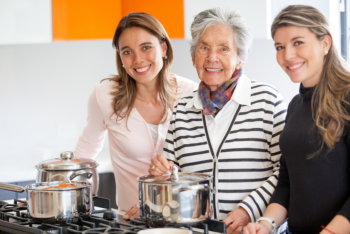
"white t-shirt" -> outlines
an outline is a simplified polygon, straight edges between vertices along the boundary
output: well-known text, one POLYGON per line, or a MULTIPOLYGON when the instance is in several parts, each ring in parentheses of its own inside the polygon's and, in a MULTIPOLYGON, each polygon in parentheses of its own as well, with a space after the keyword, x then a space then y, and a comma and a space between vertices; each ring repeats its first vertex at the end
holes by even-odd
POLYGON ((148 124, 152 137, 153 140, 155 144, 156 143, 158 136, 158 125, 156 125, 148 123, 148 124))

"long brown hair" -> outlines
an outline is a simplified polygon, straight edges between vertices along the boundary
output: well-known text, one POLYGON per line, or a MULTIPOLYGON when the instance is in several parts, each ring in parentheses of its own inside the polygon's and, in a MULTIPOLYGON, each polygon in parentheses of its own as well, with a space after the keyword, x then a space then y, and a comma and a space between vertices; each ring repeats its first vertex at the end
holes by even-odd
MULTIPOLYGON (((172 109, 176 93, 174 86, 176 83, 169 79, 170 69, 173 58, 173 52, 169 37, 161 23, 154 17, 148 13, 140 12, 134 12, 127 15, 121 19, 117 27, 114 35, 112 44, 118 51, 119 47, 119 38, 126 28, 137 27, 145 30, 158 38, 160 44, 166 43, 167 47, 166 55, 163 59, 163 66, 158 75, 157 82, 157 86, 160 99, 167 111, 168 108, 172 109)), ((116 58, 118 74, 111 79, 117 82, 116 89, 112 94, 114 96, 113 103, 113 109, 118 118, 119 119, 128 118, 134 104, 137 90, 135 79, 131 78, 123 67, 119 52, 116 53, 116 58)))
MULTIPOLYGON (((348 111, 349 105, 348 101, 350 88, 350 73, 347 69, 347 65, 343 59, 338 54, 336 49, 332 43, 327 55, 325 55, 320 81, 316 86, 313 94, 311 103, 313 116, 314 120, 323 140, 321 147, 326 144, 329 149, 333 149, 336 142, 340 140, 347 122, 350 118, 348 111)), ((305 27, 315 34, 320 41, 327 35, 331 36, 328 23, 326 18, 320 11, 313 7, 304 5, 290 5, 282 10, 276 17, 271 27, 272 38, 278 28, 291 25, 294 26, 305 27)))

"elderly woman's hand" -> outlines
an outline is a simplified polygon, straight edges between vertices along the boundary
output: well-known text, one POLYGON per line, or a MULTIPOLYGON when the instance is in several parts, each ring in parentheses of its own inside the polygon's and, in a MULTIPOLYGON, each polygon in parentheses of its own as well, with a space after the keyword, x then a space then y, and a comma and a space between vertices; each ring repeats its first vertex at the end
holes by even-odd
POLYGON ((244 227, 241 233, 246 234, 269 234, 270 232, 266 227, 260 224, 256 223, 249 223, 248 225, 244 227))
POLYGON ((227 217, 223 220, 226 226, 227 232, 227 234, 241 233, 244 226, 245 226, 250 222, 250 218, 248 213, 242 207, 238 207, 238 208, 228 213, 227 217))
POLYGON ((152 175, 156 175, 156 176, 165 174, 166 173, 172 168, 173 164, 173 162, 167 160, 163 155, 159 154, 158 155, 152 158, 149 170, 149 173, 152 175))

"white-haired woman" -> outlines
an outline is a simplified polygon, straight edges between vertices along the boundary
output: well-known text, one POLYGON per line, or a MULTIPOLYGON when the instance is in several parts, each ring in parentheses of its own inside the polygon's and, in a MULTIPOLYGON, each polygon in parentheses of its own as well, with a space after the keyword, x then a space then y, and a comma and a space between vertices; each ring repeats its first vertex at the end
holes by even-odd
POLYGON ((286 107, 279 93, 268 84, 251 80, 242 72, 247 56, 250 39, 250 34, 242 17, 235 10, 225 10, 217 8, 203 11, 196 15, 191 26, 192 39, 191 52, 193 62, 200 80, 199 90, 194 92, 191 96, 181 99, 174 110, 164 149, 164 156, 160 155, 152 159, 151 174, 158 175, 165 173, 174 162, 184 172, 194 172, 207 173, 213 177, 213 218, 224 220, 227 226, 227 233, 233 233, 241 230, 242 226, 257 219, 263 214, 277 183, 280 156, 279 137, 284 125, 286 107))

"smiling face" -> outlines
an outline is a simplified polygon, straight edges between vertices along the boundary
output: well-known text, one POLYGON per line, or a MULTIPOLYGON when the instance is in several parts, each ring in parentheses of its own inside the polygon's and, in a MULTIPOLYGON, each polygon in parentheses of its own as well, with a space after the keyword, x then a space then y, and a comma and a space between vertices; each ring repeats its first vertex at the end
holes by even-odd
POLYGON ((126 71, 137 83, 141 83, 145 84, 151 82, 155 83, 157 77, 159 73, 163 66, 163 58, 166 54, 167 47, 165 42, 161 43, 155 36, 143 29, 138 27, 132 27, 126 29, 121 35, 118 42, 119 46, 117 47, 119 48, 118 52, 120 56, 121 60, 126 71))
POLYGON ((274 37, 277 61, 293 82, 301 82, 304 87, 312 87, 319 83, 321 76, 325 54, 329 50, 331 43, 331 38, 328 34, 321 40, 318 39, 315 34, 305 27, 291 26, 284 26, 276 30, 274 37))
POLYGON ((209 87, 211 91, 215 91, 219 87, 225 82, 231 78, 234 72, 237 67, 241 68, 242 64, 243 64, 237 54, 237 48, 235 44, 234 35, 233 31, 226 25, 222 24, 218 24, 209 27, 203 32, 198 41, 194 56, 193 63, 197 71, 199 78, 209 87))

